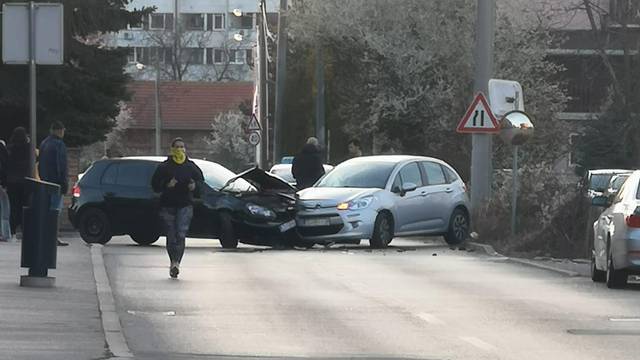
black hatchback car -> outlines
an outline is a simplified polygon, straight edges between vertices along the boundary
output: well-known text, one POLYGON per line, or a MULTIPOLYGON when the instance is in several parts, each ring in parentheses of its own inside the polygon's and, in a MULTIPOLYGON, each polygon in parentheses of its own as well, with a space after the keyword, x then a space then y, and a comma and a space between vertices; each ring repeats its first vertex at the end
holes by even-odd
MULTIPOLYGON (((272 246, 296 241, 295 226, 295 189, 281 179, 258 168, 253 168, 237 175, 217 163, 194 159, 204 174, 205 182, 198 185, 194 202, 194 214, 188 236, 198 238, 218 238, 223 248, 236 248, 239 242, 251 244, 272 246)), ((93 163, 73 188, 73 196, 69 211, 69 219, 86 243, 107 243, 114 235, 129 235, 138 244, 149 245, 165 234, 159 215, 159 194, 154 193, 150 185, 153 173, 164 157, 131 157, 100 160, 93 163)))

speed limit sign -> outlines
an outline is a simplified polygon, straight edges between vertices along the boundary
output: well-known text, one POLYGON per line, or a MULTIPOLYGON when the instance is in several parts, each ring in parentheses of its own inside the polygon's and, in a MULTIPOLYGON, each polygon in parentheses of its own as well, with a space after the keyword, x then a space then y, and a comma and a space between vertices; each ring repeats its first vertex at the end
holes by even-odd
POLYGON ((259 144, 261 140, 260 134, 257 132, 252 132, 249 134, 248 141, 251 145, 255 146, 259 144))

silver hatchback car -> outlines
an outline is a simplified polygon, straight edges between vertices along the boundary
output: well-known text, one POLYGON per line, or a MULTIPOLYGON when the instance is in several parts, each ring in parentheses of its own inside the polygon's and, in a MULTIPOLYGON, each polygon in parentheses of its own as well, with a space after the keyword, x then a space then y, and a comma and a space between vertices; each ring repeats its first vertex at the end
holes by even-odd
POLYGON ((297 193, 298 213, 296 219, 298 232, 305 240, 316 243, 347 242, 368 239, 372 248, 385 248, 395 236, 430 235, 443 235, 448 244, 459 244, 467 238, 470 228, 469 203, 465 185, 452 167, 440 160, 428 157, 396 155, 359 157, 341 163, 312 187, 297 193))
POLYGON ((617 288, 624 287, 627 283, 628 275, 640 275, 640 171, 634 171, 624 183, 615 196, 597 196, 592 199, 592 205, 606 207, 597 220, 593 223, 594 235, 591 263, 591 270, 592 280, 596 282, 605 282, 609 288, 617 288))

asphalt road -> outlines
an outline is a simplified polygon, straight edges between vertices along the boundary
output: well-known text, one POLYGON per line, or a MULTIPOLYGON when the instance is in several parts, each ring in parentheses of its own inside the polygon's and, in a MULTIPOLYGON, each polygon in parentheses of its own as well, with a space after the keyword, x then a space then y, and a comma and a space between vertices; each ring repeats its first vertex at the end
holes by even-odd
POLYGON ((289 358, 473 359, 639 359, 640 352, 640 285, 631 285, 627 290, 611 290, 584 277, 572 277, 472 252, 451 250, 438 240, 410 241, 395 238, 392 249, 371 251, 366 245, 325 249, 279 251, 242 246, 234 251, 223 251, 215 240, 189 240, 179 280, 168 279, 168 260, 162 239, 150 247, 136 246, 127 236, 113 239, 104 249, 104 256, 118 311, 128 345, 138 359, 201 359, 270 357, 289 358))

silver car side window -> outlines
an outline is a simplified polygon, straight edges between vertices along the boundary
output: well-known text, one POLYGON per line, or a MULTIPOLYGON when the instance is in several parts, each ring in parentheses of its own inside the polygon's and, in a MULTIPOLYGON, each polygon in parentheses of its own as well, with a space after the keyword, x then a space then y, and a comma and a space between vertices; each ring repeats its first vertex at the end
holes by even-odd
POLYGON ((412 183, 419 187, 423 186, 421 174, 419 169, 417 163, 410 163, 403 167, 400 172, 401 179, 403 184, 412 183))
POLYGON ((622 201, 624 197, 624 194, 626 190, 626 186, 628 183, 629 182, 625 182, 619 190, 615 197, 613 202, 616 203, 618 203, 622 201))
POLYGON ((441 166, 437 163, 431 162, 422 162, 421 164, 427 176, 428 185, 439 185, 446 184, 447 182, 446 178, 441 166))

